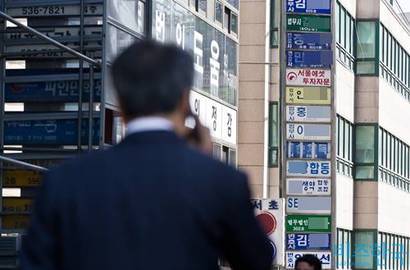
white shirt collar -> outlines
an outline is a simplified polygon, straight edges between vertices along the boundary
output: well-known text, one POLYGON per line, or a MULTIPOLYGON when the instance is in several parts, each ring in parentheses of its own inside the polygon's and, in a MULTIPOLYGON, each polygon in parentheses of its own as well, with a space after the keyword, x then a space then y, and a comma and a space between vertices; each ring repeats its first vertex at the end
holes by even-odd
POLYGON ((140 117, 130 121, 127 125, 126 135, 127 134, 128 135, 139 132, 154 131, 172 131, 173 129, 173 123, 169 120, 163 117, 157 117, 151 116, 153 117, 140 117))

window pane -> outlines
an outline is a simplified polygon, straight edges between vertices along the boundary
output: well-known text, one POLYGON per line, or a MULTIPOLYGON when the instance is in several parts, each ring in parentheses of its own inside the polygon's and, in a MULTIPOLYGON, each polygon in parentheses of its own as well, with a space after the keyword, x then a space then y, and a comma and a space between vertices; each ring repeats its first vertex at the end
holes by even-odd
POLYGON ((223 6, 220 2, 216 1, 215 4, 215 20, 220 23, 222 24, 223 22, 223 6))
POLYGON ((366 256, 362 255, 363 256, 355 256, 355 268, 362 269, 373 269, 373 258, 374 260, 373 254, 374 254, 373 250, 375 242, 374 236, 374 232, 356 232, 355 235, 355 243, 354 248, 355 246, 356 252, 353 254, 366 254, 366 256))
POLYGON ((233 33, 237 34, 238 32, 238 16, 236 14, 232 13, 231 16, 231 27, 230 31, 233 33))
POLYGON ((358 179, 368 179, 368 180, 376 178, 374 176, 374 166, 358 166, 356 167, 356 171, 355 178, 358 179))
POLYGON ((357 61, 357 67, 356 65, 357 73, 358 74, 372 74, 376 73, 376 66, 374 61, 357 61))
POLYGON ((374 145, 375 131, 375 127, 373 126, 357 126, 356 129, 356 162, 361 163, 374 163, 375 161, 374 145))
POLYGON ((357 25, 357 54, 358 58, 372 58, 376 57, 375 53, 376 49, 376 40, 375 22, 358 22, 357 25))
POLYGON ((278 104, 276 103, 270 103, 269 110, 269 142, 269 165, 272 166, 276 166, 278 163, 278 155, 279 137, 278 110, 278 104))

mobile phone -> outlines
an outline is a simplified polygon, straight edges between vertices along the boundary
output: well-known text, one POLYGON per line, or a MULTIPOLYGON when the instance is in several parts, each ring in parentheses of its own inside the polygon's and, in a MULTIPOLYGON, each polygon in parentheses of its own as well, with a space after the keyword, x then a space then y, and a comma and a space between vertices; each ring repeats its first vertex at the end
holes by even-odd
POLYGON ((199 119, 198 116, 197 116, 191 112, 186 119, 185 124, 189 131, 186 136, 186 139, 191 142, 195 143, 199 143, 201 142, 200 125, 199 119))

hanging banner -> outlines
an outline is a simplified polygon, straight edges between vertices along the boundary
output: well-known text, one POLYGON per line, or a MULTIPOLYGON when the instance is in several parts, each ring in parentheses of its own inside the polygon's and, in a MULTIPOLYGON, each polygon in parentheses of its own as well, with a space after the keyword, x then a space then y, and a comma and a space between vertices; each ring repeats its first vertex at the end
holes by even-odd
POLYGON ((331 1, 329 0, 287 0, 287 12, 303 13, 322 14, 331 14, 331 1))
POLYGON ((331 214, 331 196, 323 196, 321 197, 317 196, 313 197, 309 196, 305 196, 301 197, 287 197, 287 213, 310 214, 331 214))
POLYGON ((322 178, 287 178, 287 195, 317 195, 321 196, 326 195, 331 195, 331 183, 330 179, 322 178))
POLYGON ((268 236, 274 251, 274 258, 273 265, 283 265, 284 263, 284 222, 283 218, 284 214, 284 204, 283 199, 252 199, 251 203, 253 207, 257 218, 266 234, 268 236))
POLYGON ((332 33, 305 33, 287 32, 287 49, 298 49, 321 50, 330 50, 332 47, 332 33))
POLYGON ((287 51, 287 66, 295 68, 295 67, 304 68, 329 68, 333 63, 333 53, 329 49, 324 51, 287 51))
POLYGON ((316 16, 304 15, 288 14, 287 17, 287 30, 290 31, 294 31, 317 32, 330 32, 331 30, 331 17, 327 16, 316 16))
POLYGON ((287 157, 290 159, 331 159, 331 144, 327 142, 300 142, 289 141, 287 144, 287 157))
POLYGON ((301 160, 288 160, 287 163, 287 176, 298 176, 321 177, 330 177, 331 175, 331 162, 329 161, 313 161, 307 160, 309 161, 301 160))
POLYGON ((330 70, 314 69, 286 69, 286 84, 289 86, 322 86, 331 87, 331 74, 330 70))
POLYGON ((331 122, 331 106, 286 106, 286 120, 289 122, 331 122))
POLYGON ((286 129, 287 131, 286 136, 287 134, 287 139, 294 140, 330 140, 331 136, 331 125, 329 124, 287 124, 286 129))
POLYGON ((318 232, 328 233, 326 232, 331 232, 331 215, 299 215, 289 214, 286 218, 286 232, 311 232, 313 233, 318 232))
POLYGON ((289 269, 294 269, 296 260, 306 254, 311 254, 317 257, 321 261, 323 270, 324 269, 331 269, 331 264, 332 256, 330 251, 328 252, 313 252, 310 251, 306 252, 286 252, 286 268, 289 269))
POLYGON ((286 235, 286 250, 310 250, 308 249, 316 250, 331 250, 331 234, 323 233, 317 233, 313 234, 307 233, 292 233, 286 235))

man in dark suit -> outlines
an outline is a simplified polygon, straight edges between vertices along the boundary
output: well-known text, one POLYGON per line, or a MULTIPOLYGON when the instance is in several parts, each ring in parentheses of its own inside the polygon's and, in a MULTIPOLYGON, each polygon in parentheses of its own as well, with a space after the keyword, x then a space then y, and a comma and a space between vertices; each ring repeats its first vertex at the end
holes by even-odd
POLYGON ((21 265, 23 270, 132 270, 210 270, 218 269, 218 258, 222 257, 228 260, 233 269, 256 270, 269 270, 272 262, 272 247, 257 223, 249 199, 249 191, 246 175, 211 158, 202 152, 209 151, 209 140, 199 122, 194 130, 186 129, 185 122, 189 113, 189 92, 193 79, 193 60, 187 53, 171 45, 161 45, 147 40, 133 45, 120 55, 113 65, 113 78, 124 119, 127 125, 127 136, 120 144, 108 150, 96 152, 71 161, 47 174, 37 197, 30 227, 22 248, 21 265))

